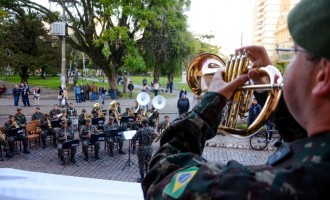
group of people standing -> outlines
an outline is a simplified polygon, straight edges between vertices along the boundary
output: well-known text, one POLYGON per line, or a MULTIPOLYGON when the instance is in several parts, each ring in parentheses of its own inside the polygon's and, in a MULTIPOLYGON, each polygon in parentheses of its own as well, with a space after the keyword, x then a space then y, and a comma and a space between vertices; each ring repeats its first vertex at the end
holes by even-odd
POLYGON ((28 107, 32 106, 30 104, 29 95, 32 94, 33 94, 34 104, 34 106, 39 106, 40 102, 40 97, 41 91, 40 87, 36 86, 31 93, 30 88, 30 87, 27 82, 22 82, 20 85, 16 84, 15 84, 13 89, 12 90, 12 94, 14 98, 14 105, 16 109, 19 107, 19 101, 20 97, 21 97, 24 107, 28 107))

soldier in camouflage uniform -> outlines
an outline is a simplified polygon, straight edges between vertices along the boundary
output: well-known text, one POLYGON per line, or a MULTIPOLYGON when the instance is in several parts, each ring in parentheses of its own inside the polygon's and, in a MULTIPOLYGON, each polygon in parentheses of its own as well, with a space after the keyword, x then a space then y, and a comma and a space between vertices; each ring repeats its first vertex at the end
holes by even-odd
POLYGON ((17 111, 17 112, 14 117, 15 121, 17 121, 24 127, 27 123, 26 117, 25 116, 22 112, 22 108, 18 108, 17 111))
POLYGON ((25 153, 29 154, 31 152, 27 149, 28 145, 28 140, 24 133, 23 134, 19 134, 15 136, 11 135, 10 132, 12 130, 22 126, 19 122, 15 120, 13 115, 9 115, 9 119, 6 123, 5 121, 4 127, 6 131, 7 135, 7 139, 9 146, 11 155, 12 154, 14 153, 15 141, 15 140, 22 141, 23 141, 23 146, 24 148, 23 153, 25 153))
POLYGON ((53 108, 49 113, 51 119, 54 120, 61 120, 57 117, 60 113, 61 115, 61 110, 59 109, 57 104, 54 104, 53 108))
MULTIPOLYGON (((294 48, 285 50, 293 53, 294 58, 286 69, 284 76, 283 93, 274 116, 274 122, 287 143, 282 144, 276 152, 270 156, 265 166, 255 168, 243 165, 235 161, 230 161, 226 164, 209 163, 202 156, 205 141, 215 136, 221 119, 221 113, 227 102, 239 86, 243 85, 251 78, 255 84, 269 83, 269 78, 253 69, 249 71, 248 75, 243 75, 228 83, 223 80, 225 74, 221 72, 215 73, 207 92, 188 116, 175 121, 165 130, 160 142, 161 147, 150 162, 150 169, 142 184, 145 199, 287 199, 329 199, 330 170, 330 120, 329 116, 330 104, 330 39, 329 12, 330 0, 301 0, 291 11, 288 17, 288 28, 295 44, 294 48)), ((264 47, 256 46, 245 46, 236 51, 241 51, 245 50, 253 66, 267 66, 272 63, 264 47)), ((268 91, 264 92, 254 94, 259 102, 265 102, 268 91)))
MULTIPOLYGON (((0 136, 1 134, 0 141, 0 149, 2 145, 3 147, 3 148, 6 154, 5 157, 7 158, 11 158, 13 155, 10 153, 9 146, 8 142, 6 138, 5 133, 4 133, 0 131, 0 136)), ((2 162, 4 159, 2 156, 1 158, 2 162)))
POLYGON ((53 139, 53 144, 55 148, 56 146, 56 133, 54 129, 51 125, 51 120, 48 113, 45 113, 45 114, 42 119, 41 117, 40 124, 40 126, 42 131, 41 132, 41 141, 42 139, 43 149, 47 148, 46 147, 46 139, 48 135, 51 135, 53 139))
POLYGON ((148 121, 149 126, 150 126, 154 128, 156 128, 156 127, 159 123, 159 113, 157 109, 153 107, 155 106, 151 105, 151 109, 150 107, 148 117, 149 123, 148 121))
MULTIPOLYGON (((63 147, 63 143, 74 139, 74 132, 71 128, 67 126, 67 122, 66 120, 62 120, 61 123, 61 128, 58 129, 56 133, 57 146, 58 150, 58 156, 59 156, 61 161, 61 165, 65 165, 64 152, 63 147)), ((71 161, 72 163, 76 163, 75 157, 76 151, 76 147, 71 147, 70 151, 71 155, 71 161)))
POLYGON ((44 114, 41 112, 40 113, 40 108, 38 107, 36 107, 36 109, 34 113, 32 114, 31 121, 36 120, 41 120, 42 119, 44 114))
POLYGON ((140 178, 137 179, 138 182, 140 182, 144 179, 145 175, 148 171, 148 166, 149 162, 151 159, 153 151, 152 144, 153 140, 155 139, 157 135, 155 132, 154 128, 150 127, 148 124, 148 120, 149 119, 145 118, 142 121, 142 125, 143 127, 136 132, 132 139, 133 144, 136 144, 136 140, 137 142, 138 140, 139 144, 137 151, 138 162, 140 175, 140 178))
POLYGON ((80 115, 78 117, 78 129, 80 132, 81 127, 85 125, 86 123, 87 116, 86 109, 82 109, 82 111, 80 115))
POLYGON ((70 116, 67 115, 67 111, 65 110, 60 111, 62 112, 61 120, 65 120, 63 119, 67 120, 67 123, 68 127, 72 128, 72 121, 70 117, 70 116))
POLYGON ((76 117, 77 115, 77 110, 73 107, 73 103, 69 103, 69 105, 67 109, 67 112, 68 116, 72 117, 76 117))
POLYGON ((99 141, 93 141, 93 143, 92 144, 90 138, 92 134, 98 134, 96 126, 92 125, 91 122, 92 121, 91 119, 87 119, 86 121, 86 125, 81 128, 80 133, 79 135, 82 142, 82 147, 85 158, 85 162, 89 160, 88 150, 89 144, 95 145, 94 146, 95 158, 96 160, 100 159, 99 155, 100 145, 99 141))
POLYGON ((122 137, 115 135, 111 135, 110 131, 113 130, 118 130, 119 128, 118 124, 114 123, 114 118, 113 116, 109 116, 109 123, 105 125, 104 132, 106 136, 105 142, 107 142, 110 148, 110 156, 111 156, 115 155, 113 154, 114 142, 118 142, 119 148, 119 152, 120 154, 124 154, 126 153, 122 150, 123 146, 124 139, 122 137))
POLYGON ((159 124, 157 127, 157 133, 159 134, 163 133, 161 132, 170 125, 169 118, 170 117, 166 115, 165 117, 164 115, 164 121, 163 121, 160 123, 159 124))

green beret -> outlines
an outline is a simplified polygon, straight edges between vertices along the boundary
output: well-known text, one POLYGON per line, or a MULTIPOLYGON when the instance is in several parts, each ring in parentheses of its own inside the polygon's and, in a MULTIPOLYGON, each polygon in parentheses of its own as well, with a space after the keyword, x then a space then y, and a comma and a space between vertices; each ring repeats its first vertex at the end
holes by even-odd
POLYGON ((330 0, 302 0, 293 8, 288 17, 288 28, 291 35, 293 39, 297 44, 313 54, 330 59, 330 0))

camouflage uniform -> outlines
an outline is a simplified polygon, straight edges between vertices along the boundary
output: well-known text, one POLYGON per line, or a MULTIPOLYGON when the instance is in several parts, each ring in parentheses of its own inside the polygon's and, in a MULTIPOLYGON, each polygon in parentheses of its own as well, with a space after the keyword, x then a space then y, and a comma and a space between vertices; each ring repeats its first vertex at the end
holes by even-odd
POLYGON ((43 144, 43 148, 46 148, 46 141, 47 135, 51 135, 53 139, 53 144, 56 148, 56 133, 53 127, 50 127, 52 126, 48 124, 51 123, 51 119, 46 115, 40 120, 40 126, 42 131, 41 134, 41 139, 43 144))
POLYGON ((23 114, 16 113, 14 117, 15 121, 19 122, 22 126, 23 125, 27 124, 27 121, 25 115, 23 114))
POLYGON ((82 129, 80 128, 83 127, 86 123, 86 118, 85 117, 86 113, 84 114, 85 113, 81 113, 78 117, 78 130, 82 129))
POLYGON ((41 120, 43 118, 44 114, 40 112, 36 112, 32 114, 31 121, 36 120, 41 120))
POLYGON ((69 117, 70 116, 77 116, 77 110, 74 108, 72 108, 68 107, 66 111, 69 117))
MULTIPOLYGON (((24 153, 30 153, 27 148, 28 146, 28 140, 25 134, 20 134, 16 136, 10 135, 9 132, 10 130, 15 129, 15 126, 12 125, 14 124, 9 121, 5 122, 4 127, 7 133, 7 139, 9 146, 11 154, 12 153, 14 153, 15 141, 15 140, 22 141, 23 141, 24 153)), ((18 127, 22 127, 21 126, 20 122, 16 121, 18 127)))
MULTIPOLYGON (((62 166, 63 165, 65 164, 64 159, 63 143, 67 141, 70 141, 74 139, 74 130, 69 127, 67 127, 65 128, 62 127, 58 129, 56 133, 57 146, 58 150, 58 155, 60 158, 62 162, 62 166), (67 140, 64 139, 65 134, 67 134, 67 140)), ((76 161, 75 162, 76 147, 71 147, 70 151, 71 153, 71 160, 74 164, 76 161)))
POLYGON ((110 130, 118 130, 119 128, 118 124, 114 123, 110 125, 109 123, 105 125, 104 132, 106 137, 105 140, 109 145, 110 149, 110 156, 114 156, 113 155, 114 142, 118 142, 119 148, 119 153, 123 154, 123 150, 122 150, 124 139, 122 137, 118 136, 114 136, 110 134, 110 130))
POLYGON ((85 156, 85 161, 88 161, 89 156, 88 155, 88 150, 89 144, 90 144, 94 145, 95 158, 98 159, 99 159, 99 157, 100 143, 97 141, 93 141, 93 144, 91 142, 89 137, 89 133, 92 134, 98 134, 96 126, 92 125, 86 126, 88 125, 81 127, 80 133, 79 135, 82 142, 82 146, 83 152, 85 156))
MULTIPOLYGON (((12 156, 12 155, 9 150, 9 145, 7 139, 5 137, 5 133, 2 133, 0 130, 0 134, 4 134, 3 135, 4 138, 0 137, 0 149, 2 145, 3 147, 3 148, 6 153, 6 158, 11 158, 12 156)), ((4 160, 2 156, 1 159, 2 160, 4 160)))
POLYGON ((137 152, 139 169, 141 179, 142 181, 145 175, 148 171, 148 165, 151 158, 153 152, 152 143, 156 136, 155 130, 147 125, 148 121, 146 121, 143 128, 139 129, 132 139, 133 144, 135 144, 137 140, 138 142, 139 140, 139 144, 137 152))
POLYGON ((148 121, 149 126, 153 127, 154 128, 155 128, 159 119, 159 113, 156 109, 152 108, 151 111, 152 109, 152 114, 149 118, 149 123, 148 121))
MULTIPOLYGON (((201 101, 189 115, 187 118, 176 120, 165 130, 160 142, 161 147, 154 156, 149 165, 150 169, 142 185, 145 199, 267 199, 314 199, 318 197, 322 199, 329 199, 328 187, 330 175, 329 164, 330 146, 328 141, 330 141, 330 134, 326 133, 284 144, 269 158, 266 166, 254 167, 244 166, 235 161, 230 161, 226 164, 210 163, 201 157, 206 139, 210 139, 216 135, 221 116, 220 114, 227 101, 225 97, 212 92, 207 92, 201 101)), ((289 133, 291 130, 300 131, 302 136, 304 131, 300 130, 299 125, 292 121, 288 121, 286 124, 293 125, 294 129, 286 129, 289 133)), ((291 117, 283 116, 284 118, 288 119, 291 117)), ((283 114, 283 109, 279 112, 283 114)))
POLYGON ((61 110, 58 109, 54 110, 56 109, 52 109, 49 113, 51 119, 54 120, 52 119, 56 118, 57 115, 61 114, 61 110))

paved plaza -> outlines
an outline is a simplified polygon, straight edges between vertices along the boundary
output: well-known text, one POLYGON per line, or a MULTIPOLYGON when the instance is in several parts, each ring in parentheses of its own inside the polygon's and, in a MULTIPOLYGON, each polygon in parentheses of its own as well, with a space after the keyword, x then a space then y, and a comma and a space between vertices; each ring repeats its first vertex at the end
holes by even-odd
MULTIPOLYGON (((82 159, 84 158, 80 145, 77 150, 76 160, 77 164, 70 164, 68 155, 66 155, 67 164, 64 166, 60 165, 60 161, 57 155, 57 149, 52 147, 49 142, 46 149, 36 146, 30 147, 31 154, 26 154, 20 153, 11 158, 4 161, 0 162, 0 168, 11 168, 38 172, 83 177, 111 180, 132 182, 136 182, 136 179, 139 175, 137 164, 137 158, 136 154, 128 154, 128 141, 125 141, 124 146, 125 156, 115 152, 114 157, 109 157, 104 148, 104 142, 101 141, 100 160, 94 160, 92 151, 90 154, 91 158, 87 163, 82 159)), ((254 151, 249 148, 248 138, 235 138, 228 135, 226 136, 218 135, 211 140, 207 141, 203 156, 208 160, 223 163, 233 159, 247 165, 259 165, 265 163, 269 155, 273 153, 273 150, 269 149, 262 151, 254 151)), ((3 125, 8 118, 8 114, 15 114, 15 108, 13 105, 13 99, 11 95, 7 93, 0 98, 0 124, 3 125)), ((53 104, 58 103, 56 90, 49 90, 43 89, 41 96, 40 104, 41 112, 49 112, 52 108, 53 104)), ((165 115, 169 115, 171 120, 174 120, 178 115, 176 107, 178 96, 178 91, 174 91, 173 97, 167 99, 166 108, 159 110, 161 121, 165 115)), ((89 114, 95 102, 87 101, 83 103, 75 103, 72 92, 68 95, 71 97, 69 101, 74 103, 74 107, 80 112, 84 107, 89 114)), ((116 101, 120 102, 123 111, 127 106, 131 108, 135 99, 117 99, 116 101)), ((28 121, 30 121, 31 116, 35 109, 34 107, 22 107, 28 121)), ((113 100, 108 97, 105 103, 107 107, 113 100)), ((159 143, 153 143, 154 150, 158 149, 159 143)), ((191 104, 193 99, 192 94, 188 94, 191 104)), ((34 105, 32 97, 30 99, 31 105, 34 105)), ((8 84, 8 90, 13 89, 8 84)))

